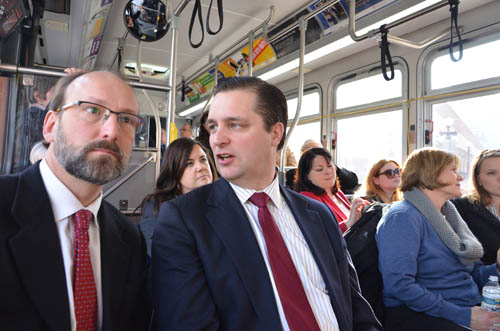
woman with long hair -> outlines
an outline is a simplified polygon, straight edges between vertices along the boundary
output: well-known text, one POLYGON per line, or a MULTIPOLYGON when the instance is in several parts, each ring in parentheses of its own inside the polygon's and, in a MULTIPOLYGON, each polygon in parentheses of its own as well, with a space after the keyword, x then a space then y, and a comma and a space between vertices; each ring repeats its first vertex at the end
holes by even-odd
POLYGON ((447 331, 454 330, 489 330, 496 323, 500 323, 500 313, 480 310, 481 297, 480 290, 488 280, 489 275, 499 275, 498 266, 500 258, 500 250, 497 256, 497 263, 485 266, 480 261, 483 254, 482 245, 473 234, 449 199, 461 197, 460 183, 464 178, 458 173, 459 159, 455 154, 432 148, 423 148, 411 153, 403 166, 401 187, 404 197, 403 201, 395 203, 383 217, 378 225, 376 240, 379 253, 379 267, 383 280, 383 298, 385 309, 384 326, 385 330, 403 330, 407 331, 434 330, 447 331))
POLYGON ((472 184, 472 191, 462 198, 454 199, 453 202, 466 223, 483 246, 484 252, 482 262, 486 264, 494 263, 496 260, 496 255, 497 251, 500 246, 500 149, 483 150, 473 163, 472 184))
POLYGON ((340 188, 339 180, 336 174, 336 166, 333 164, 331 154, 324 148, 311 148, 302 154, 298 168, 298 180, 296 186, 297 191, 306 196, 324 203, 329 207, 334 214, 339 224, 340 229, 344 232, 359 220, 363 207, 370 202, 359 198, 353 200, 351 204, 340 188))
POLYGON ((179 138, 171 143, 166 150, 162 163, 160 174, 157 180, 154 192, 146 196, 142 203, 142 217, 140 227, 145 237, 149 256, 151 252, 151 240, 154 226, 158 212, 162 203, 180 196, 189 192, 197 188, 210 183, 217 178, 217 173, 212 159, 199 142, 190 138, 179 138))
POLYGON ((381 159, 373 165, 368 174, 366 180, 365 192, 363 198, 371 202, 377 201, 383 203, 389 203, 402 200, 402 196, 399 187, 401 180, 401 170, 399 164, 393 160, 381 159))

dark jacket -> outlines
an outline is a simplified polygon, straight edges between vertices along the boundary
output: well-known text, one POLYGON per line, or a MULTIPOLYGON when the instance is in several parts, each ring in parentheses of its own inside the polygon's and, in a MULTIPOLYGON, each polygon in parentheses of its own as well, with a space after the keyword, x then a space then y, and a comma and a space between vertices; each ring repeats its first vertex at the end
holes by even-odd
MULTIPOLYGON (((154 261, 153 266, 154 303, 159 330, 202 330, 253 331, 282 330, 281 323, 270 278, 261 252, 245 211, 233 190, 224 178, 200 188, 162 205, 153 237, 152 255, 154 261)), ((340 330, 382 330, 366 300, 361 296, 356 274, 340 231, 332 214, 324 204, 305 197, 285 188, 280 189, 300 228, 323 277, 340 330)))
POLYGON ((462 217, 469 227, 472 232, 483 245, 484 253, 483 258, 480 260, 485 264, 489 264, 496 263, 497 259, 497 251, 500 247, 500 221, 493 214, 480 204, 472 204, 466 197, 452 200, 462 217))
MULTIPOLYGON (((61 250, 59 236, 50 201, 41 176, 38 162, 19 174, 0 177, 0 294, 0 330, 5 331, 23 330, 38 331, 66 331, 71 329, 70 312, 63 258, 61 250)), ((102 331, 147 330, 149 326, 150 313, 146 290, 146 257, 144 241, 138 229, 115 208, 103 200, 97 216, 100 230, 102 299, 103 308, 102 331)))

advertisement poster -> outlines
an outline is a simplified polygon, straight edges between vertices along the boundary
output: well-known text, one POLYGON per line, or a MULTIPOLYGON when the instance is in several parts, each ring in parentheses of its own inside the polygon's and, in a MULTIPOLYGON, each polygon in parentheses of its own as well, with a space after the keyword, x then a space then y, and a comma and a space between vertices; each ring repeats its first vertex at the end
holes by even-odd
MULTIPOLYGON (((218 69, 218 80, 229 77, 242 76, 247 75, 249 55, 249 47, 248 45, 219 64, 218 69)), ((186 97, 186 102, 188 105, 198 101, 203 97, 210 94, 212 92, 214 85, 214 69, 212 69, 203 74, 186 86, 184 93, 186 97)), ((253 42, 253 66, 254 73, 276 60, 276 54, 270 44, 263 38, 259 38, 253 42)))

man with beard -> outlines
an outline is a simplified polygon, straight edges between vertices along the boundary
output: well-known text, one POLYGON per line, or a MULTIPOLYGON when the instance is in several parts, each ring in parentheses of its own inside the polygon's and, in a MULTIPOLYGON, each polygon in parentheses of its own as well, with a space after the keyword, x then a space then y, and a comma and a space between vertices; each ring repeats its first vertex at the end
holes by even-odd
POLYGON ((102 185, 119 177, 125 168, 131 153, 135 132, 142 122, 138 114, 138 105, 132 90, 123 80, 109 72, 81 72, 61 78, 57 84, 44 123, 43 136, 50 144, 45 158, 19 174, 0 177, 0 292, 2 296, 0 303, 1 330, 147 330, 150 316, 146 293, 146 253, 144 241, 138 229, 113 207, 102 199, 102 185))

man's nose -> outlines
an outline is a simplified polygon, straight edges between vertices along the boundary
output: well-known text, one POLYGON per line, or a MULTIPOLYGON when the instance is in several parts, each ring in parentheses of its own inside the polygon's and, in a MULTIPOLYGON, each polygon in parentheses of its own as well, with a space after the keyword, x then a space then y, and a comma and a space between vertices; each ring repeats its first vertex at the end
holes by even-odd
POLYGON ((214 146, 222 146, 228 143, 230 141, 229 140, 224 128, 217 128, 217 130, 216 131, 211 133, 210 136, 210 144, 214 146))
POLYGON ((119 130, 119 126, 118 119, 116 114, 110 114, 110 115, 104 118, 103 121, 101 129, 101 137, 105 139, 116 140, 118 136, 119 130))

